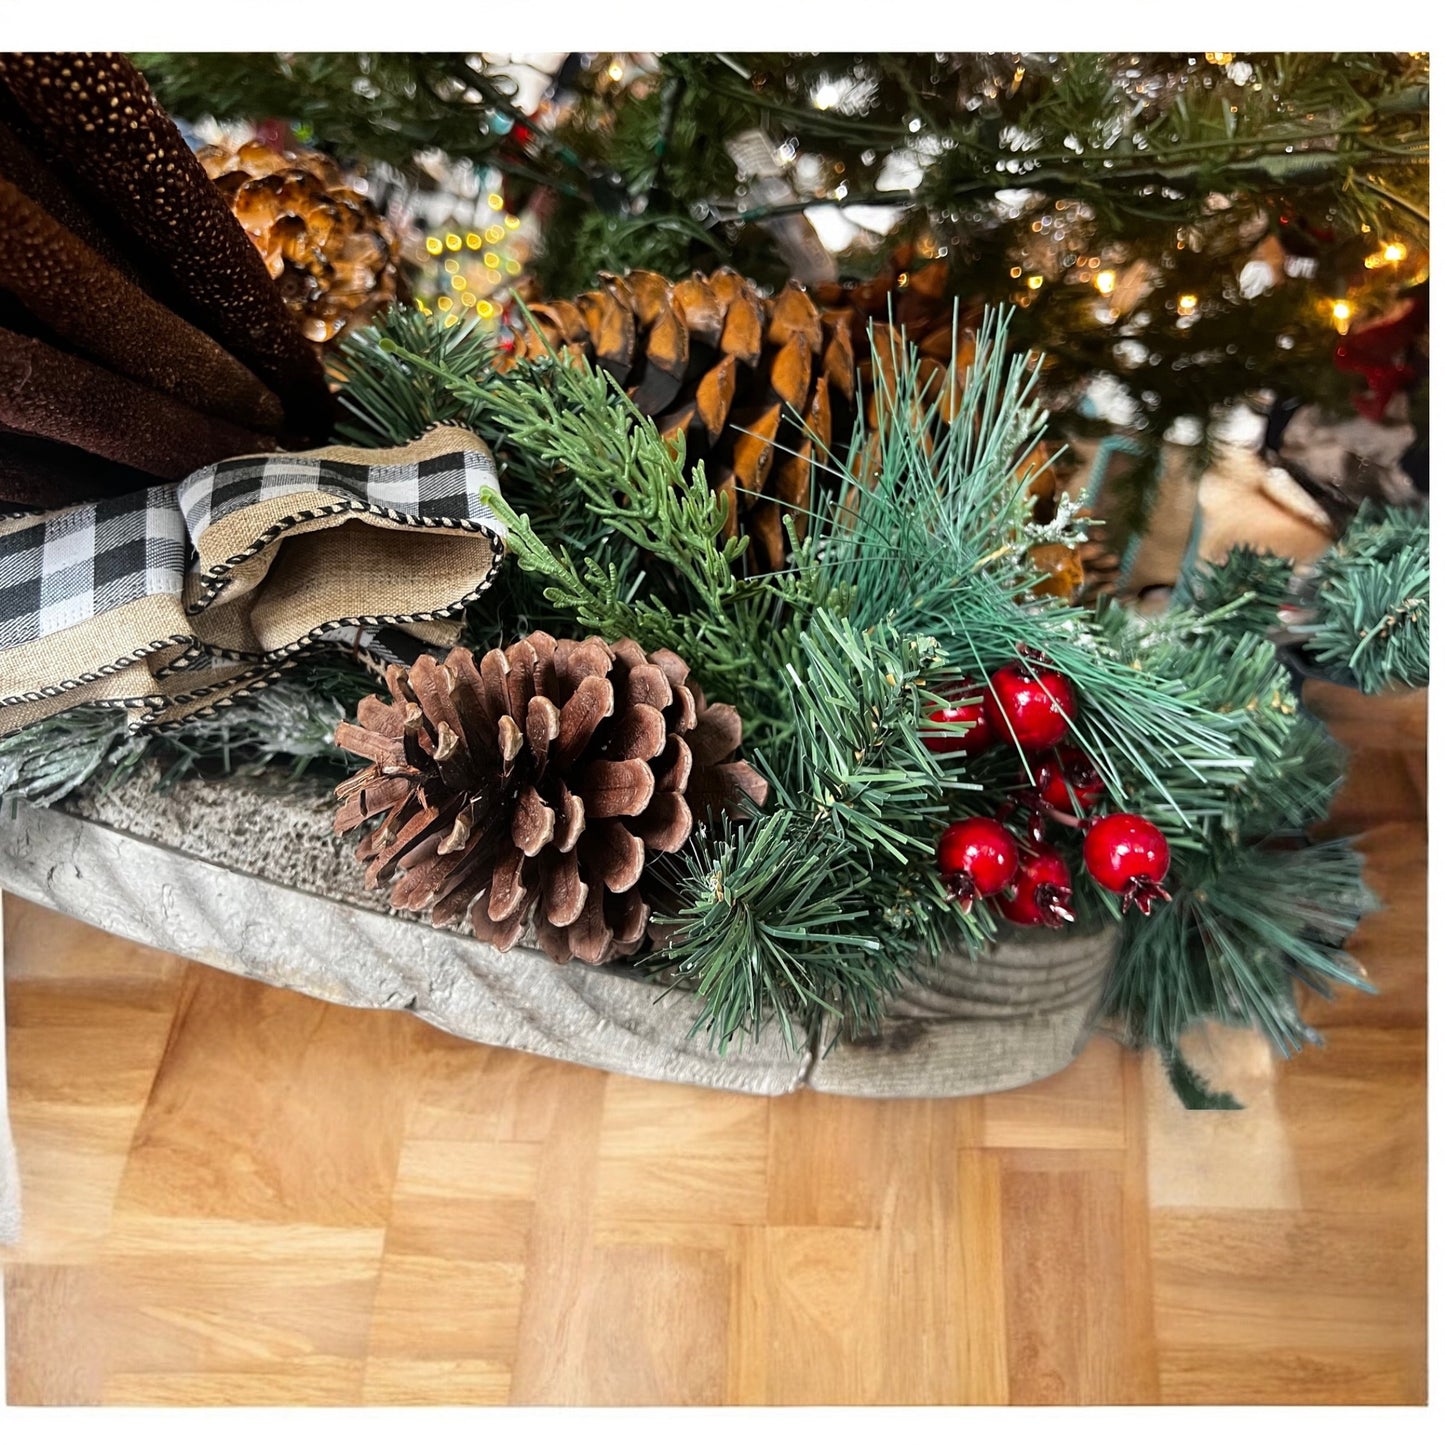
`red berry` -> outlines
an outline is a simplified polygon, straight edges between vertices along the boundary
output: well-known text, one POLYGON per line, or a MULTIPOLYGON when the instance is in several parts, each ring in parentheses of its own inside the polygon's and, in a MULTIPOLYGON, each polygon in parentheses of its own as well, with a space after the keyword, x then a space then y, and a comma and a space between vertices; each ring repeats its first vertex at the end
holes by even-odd
POLYGON ((1066 677, 1050 668, 1036 668, 1033 672, 1015 662, 992 673, 989 692, 985 699, 985 713, 995 732, 1001 736, 1012 735, 1024 749, 1034 751, 1050 748, 1062 741, 1077 710, 1074 690, 1066 677))
POLYGON ((1036 765, 1034 771, 1034 785, 1040 798, 1051 807, 1079 816, 1089 811, 1105 793, 1105 785, 1086 754, 1076 747, 1064 746, 1036 765))
POLYGON ((970 678, 966 677, 943 689, 943 695, 951 700, 949 704, 929 714, 930 723, 955 725, 946 732, 929 728, 924 729, 923 739, 926 747, 935 754, 963 753, 976 754, 993 745, 996 735, 985 714, 984 691, 970 678), (958 724, 968 724, 967 731, 955 729, 958 724))
POLYGON ((1028 926, 1060 927, 1075 920, 1070 905, 1072 888, 1069 870, 1062 856, 1050 845, 1040 845, 1034 853, 1024 852, 1014 886, 996 901, 1002 915, 1013 923, 1028 926))
POLYGON ((1124 911, 1132 903, 1147 916, 1155 899, 1171 897, 1159 886, 1170 868, 1170 849, 1162 832, 1149 820, 1135 814, 1112 814, 1093 820, 1085 835, 1083 849, 1084 862, 1091 876, 1103 887, 1122 896, 1124 911))
POLYGON ((940 838, 937 854, 938 866, 949 894, 958 901, 965 912, 970 909, 975 898, 1000 893, 1013 879, 1020 863, 1014 837, 996 820, 985 818, 972 818, 949 823, 940 838))

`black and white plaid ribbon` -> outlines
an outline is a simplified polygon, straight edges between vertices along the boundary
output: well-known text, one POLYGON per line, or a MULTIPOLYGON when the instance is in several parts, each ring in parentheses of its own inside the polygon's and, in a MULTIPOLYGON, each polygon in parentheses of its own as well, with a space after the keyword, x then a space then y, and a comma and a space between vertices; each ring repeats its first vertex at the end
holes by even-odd
MULTIPOLYGON (((505 552, 505 529, 481 495, 498 481, 491 455, 472 433, 441 426, 408 447, 373 454, 341 447, 304 454, 247 456, 206 467, 180 483, 0 523, 0 734, 22 725, 18 705, 57 700, 53 710, 91 700, 92 684, 138 664, 134 698, 156 721, 157 684, 181 668, 226 679, 172 700, 185 703, 232 686, 230 675, 249 660, 259 674, 306 648, 354 633, 359 648, 382 626, 404 626, 453 617, 490 584, 505 552), (267 586, 270 566, 289 532, 332 529, 353 519, 373 524, 332 555, 352 585, 346 589, 320 574, 303 603, 289 603, 297 630, 237 653, 236 621, 205 616, 209 602, 232 598, 228 611, 244 615, 267 586), (482 548, 439 554, 436 577, 417 576, 414 598, 409 572, 398 573, 388 535, 427 528, 474 534, 482 548), (356 607, 373 577, 389 605, 356 607), (157 664, 139 662, 165 646, 171 650, 157 664), (231 577, 245 573, 238 592, 226 591, 231 577)), ((103 700, 113 704, 132 695, 112 685, 103 700)))
POLYGON ((495 529, 498 525, 493 512, 481 502, 482 487, 497 485, 496 471, 489 453, 474 450, 454 452, 405 463, 370 465, 302 455, 245 457, 227 460, 197 471, 180 484, 176 492, 187 530, 198 546, 207 530, 238 510, 294 493, 323 493, 354 504, 359 508, 390 514, 425 525, 448 519, 495 529))
POLYGON ((182 594, 190 546, 174 487, 158 487, 38 516, 34 521, 0 538, 0 652, 62 632, 142 597, 182 594))

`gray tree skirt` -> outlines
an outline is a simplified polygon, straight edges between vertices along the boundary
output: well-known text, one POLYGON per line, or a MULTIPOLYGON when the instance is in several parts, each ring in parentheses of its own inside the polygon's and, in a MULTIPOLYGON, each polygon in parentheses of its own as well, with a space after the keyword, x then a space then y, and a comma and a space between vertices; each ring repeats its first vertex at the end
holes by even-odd
POLYGON ((670 992, 625 967, 562 966, 528 946, 502 954, 460 930, 440 930, 389 910, 383 896, 366 891, 349 846, 332 834, 330 797, 281 788, 275 779, 189 780, 157 793, 155 773, 145 767, 111 791, 87 790, 52 810, 8 805, 0 818, 0 887, 124 937, 265 982, 352 1006, 405 1009, 454 1035, 616 1072, 757 1094, 782 1094, 804 1087, 837 1094, 928 1097, 973 1094, 1016 1087, 1064 1068, 1083 1046, 1117 944, 1116 932, 1013 930, 981 959, 948 958, 895 1000, 881 1037, 838 1045, 819 1058, 812 1048, 791 1052, 776 1027, 721 1057, 704 1034, 689 1036, 696 1004, 683 989, 670 992))

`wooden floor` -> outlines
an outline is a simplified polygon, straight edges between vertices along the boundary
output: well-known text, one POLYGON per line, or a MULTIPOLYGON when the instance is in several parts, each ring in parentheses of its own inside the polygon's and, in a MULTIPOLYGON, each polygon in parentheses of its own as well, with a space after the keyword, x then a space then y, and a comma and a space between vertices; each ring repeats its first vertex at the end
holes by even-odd
POLYGON ((12 898, 4 906, 11 1105, 25 1191, 25 1238, 4 1259, 10 1404, 504 1403, 675 1404, 1418 1402, 1425 1400, 1425 761, 1418 715, 1324 691, 1314 699, 1357 750, 1334 826, 1363 835, 1371 882, 1388 907, 1362 925, 1356 951, 1381 993, 1308 1005, 1329 1046, 1282 1065, 1250 1036, 1202 1040, 1204 1067, 1247 1100, 1245 1113, 1188 1115, 1173 1099, 1155 1063, 1097 1038, 1072 1068, 1038 1086, 984 1099, 879 1103, 804 1095, 769 1101, 629 1080, 460 1042, 407 1015, 346 1011, 127 944, 12 898))

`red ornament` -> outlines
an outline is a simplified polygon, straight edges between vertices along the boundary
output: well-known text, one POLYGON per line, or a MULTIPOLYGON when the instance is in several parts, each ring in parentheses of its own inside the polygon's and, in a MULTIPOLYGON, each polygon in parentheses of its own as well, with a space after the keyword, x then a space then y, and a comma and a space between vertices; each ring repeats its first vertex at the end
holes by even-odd
POLYGON ((1380 421, 1396 393, 1416 381, 1418 373, 1408 354, 1428 325, 1428 303, 1423 289, 1404 300, 1397 308, 1385 316, 1351 329, 1335 350, 1334 359, 1338 370, 1360 373, 1367 389, 1353 398, 1357 410, 1369 420, 1380 421))
POLYGON ((1076 716, 1077 707, 1073 686, 1061 673, 1048 668, 1038 668, 1031 672, 1018 662, 1001 668, 991 675, 989 693, 985 699, 986 718, 999 736, 1012 735, 1023 748, 1030 751, 1039 751, 1055 746, 1067 735, 1069 720, 1076 716))
POLYGON ((1078 747, 1062 746, 1034 767, 1034 785, 1041 800, 1053 808, 1079 816, 1090 811, 1104 794, 1105 785, 1087 755, 1078 747))
POLYGON ((1146 818, 1132 814, 1112 814, 1093 820, 1085 835, 1083 849, 1084 862, 1091 876, 1103 887, 1122 896, 1124 911, 1133 903, 1145 915, 1149 914, 1154 900, 1171 898, 1160 886, 1170 867, 1170 849, 1162 832, 1146 818))
POLYGON ((947 732, 926 728, 922 736, 927 749, 937 754, 963 753, 976 754, 992 746, 997 737, 985 714, 984 692, 971 678, 965 677, 943 689, 943 695, 951 700, 949 704, 930 713, 929 723, 954 725, 947 732), (955 730, 959 724, 968 724, 967 731, 955 730))
POLYGON ((1018 870, 1019 856, 1014 838, 999 822, 987 818, 971 818, 950 823, 944 830, 938 845, 937 862, 949 895, 957 901, 964 912, 969 911, 976 897, 994 895, 1008 887, 1018 870))
POLYGON ((1070 908, 1072 888, 1070 872, 1062 856, 1051 846, 1043 843, 1032 853, 1024 852, 1014 886, 997 900, 997 906, 1004 917, 1014 924, 1057 928, 1074 921, 1074 915, 1070 908))

